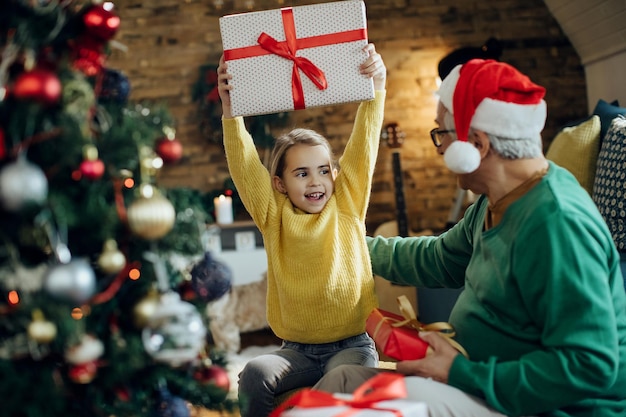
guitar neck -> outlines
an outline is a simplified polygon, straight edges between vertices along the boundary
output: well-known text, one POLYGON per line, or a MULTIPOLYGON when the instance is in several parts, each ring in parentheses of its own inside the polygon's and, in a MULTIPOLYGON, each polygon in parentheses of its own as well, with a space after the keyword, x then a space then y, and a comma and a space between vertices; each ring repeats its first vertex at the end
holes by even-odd
POLYGON ((400 152, 393 152, 392 157, 394 182, 396 205, 396 214, 398 229, 398 235, 406 238, 409 234, 408 220, 407 215, 405 199, 403 188, 403 178, 400 157, 400 152))

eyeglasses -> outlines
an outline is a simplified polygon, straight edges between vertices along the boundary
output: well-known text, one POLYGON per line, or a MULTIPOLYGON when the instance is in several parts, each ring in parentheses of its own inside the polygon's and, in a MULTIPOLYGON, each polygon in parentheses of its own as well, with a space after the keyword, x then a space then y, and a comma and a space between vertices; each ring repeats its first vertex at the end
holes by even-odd
POLYGON ((437 147, 441 147, 442 145, 442 141, 443 135, 457 132, 454 130, 439 130, 439 128, 435 128, 430 131, 430 135, 434 145, 437 147))

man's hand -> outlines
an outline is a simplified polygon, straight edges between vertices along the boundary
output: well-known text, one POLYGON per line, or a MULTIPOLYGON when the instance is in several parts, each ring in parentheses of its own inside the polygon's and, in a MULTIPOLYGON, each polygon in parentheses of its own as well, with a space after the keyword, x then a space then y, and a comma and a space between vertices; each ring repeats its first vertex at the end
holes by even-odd
POLYGON ((418 376, 432 379, 443 383, 447 383, 450 369, 455 358, 460 353, 446 341, 444 337, 434 332, 420 332, 420 337, 430 345, 429 353, 425 358, 417 360, 403 361, 397 363, 397 372, 401 373, 408 376, 418 376))

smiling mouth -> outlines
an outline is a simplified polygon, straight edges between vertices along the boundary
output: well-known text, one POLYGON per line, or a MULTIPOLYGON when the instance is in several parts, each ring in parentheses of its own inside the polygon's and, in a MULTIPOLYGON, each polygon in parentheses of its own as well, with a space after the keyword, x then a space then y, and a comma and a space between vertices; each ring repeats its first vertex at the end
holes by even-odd
POLYGON ((319 201, 320 200, 323 198, 325 194, 320 192, 315 192, 317 193, 313 193, 305 195, 305 197, 309 200, 319 201))

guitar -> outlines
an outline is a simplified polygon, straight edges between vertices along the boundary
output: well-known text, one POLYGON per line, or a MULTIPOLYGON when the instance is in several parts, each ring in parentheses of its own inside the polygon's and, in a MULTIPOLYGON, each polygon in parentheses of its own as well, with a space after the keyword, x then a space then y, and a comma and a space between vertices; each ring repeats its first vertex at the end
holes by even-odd
MULTIPOLYGON (((403 175, 401 165, 401 154, 399 150, 403 145, 405 134, 399 128, 397 123, 390 123, 385 125, 381 137, 393 151, 392 156, 393 179, 395 195, 396 215, 396 220, 385 222, 378 226, 374 233, 374 236, 380 235, 386 237, 400 236, 404 237, 409 236, 408 218, 403 186, 403 175)), ((376 291, 379 301, 379 307, 388 311, 397 311, 397 298, 402 295, 407 296, 413 305, 417 305, 417 292, 414 287, 394 284, 378 276, 375 276, 376 291)), ((411 233, 412 236, 416 235, 411 233)))
POLYGON ((404 237, 408 236, 409 232, 408 221, 403 185, 403 176, 401 166, 401 155, 399 151, 403 144, 405 135, 399 128, 397 123, 389 123, 384 128, 383 138, 386 138, 387 145, 391 148, 395 150, 392 154, 392 162, 396 209, 397 235, 404 237))
POLYGON ((418 233, 413 233, 409 228, 407 211, 403 185, 403 174, 401 166, 401 154, 399 150, 402 146, 404 141, 405 135, 399 128, 397 123, 393 122, 384 126, 384 130, 381 134, 381 138, 386 141, 387 145, 395 151, 392 154, 392 162, 396 212, 396 220, 390 221, 383 223, 375 230, 374 235, 380 235, 385 237, 398 236, 405 237, 432 234, 431 230, 425 230, 418 233))

